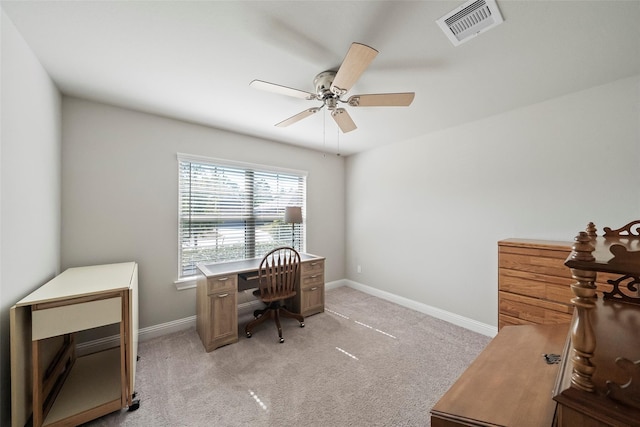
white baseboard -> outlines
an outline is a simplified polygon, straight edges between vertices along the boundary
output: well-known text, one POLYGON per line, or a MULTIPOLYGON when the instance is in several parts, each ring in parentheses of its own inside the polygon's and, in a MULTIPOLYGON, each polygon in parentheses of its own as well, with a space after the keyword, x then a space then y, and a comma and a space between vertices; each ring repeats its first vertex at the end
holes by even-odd
MULTIPOLYGON (((168 322, 139 329, 138 336, 139 342, 147 341, 154 338, 191 328, 195 328, 196 324, 196 315, 168 322)), ((89 354, 115 347, 120 345, 119 335, 113 335, 107 337, 80 343, 76 346, 76 351, 78 356, 89 354)), ((240 317, 252 312, 254 310, 265 306, 258 300, 243 303, 238 305, 238 316, 240 317)))
MULTIPOLYGON (((347 279, 325 283, 325 290, 335 289, 342 286, 346 286, 414 310, 437 318, 493 338, 497 333, 497 327, 492 326, 443 310, 421 303, 347 279)), ((196 315, 144 328, 139 330, 139 341, 142 342, 165 335, 196 327, 196 315)), ((77 352, 79 356, 119 346, 119 336, 116 335, 77 344, 77 352)), ((258 299, 254 301, 249 301, 238 305, 238 317, 246 316, 254 310, 264 306, 258 299)))
POLYGON ((493 337, 497 334, 497 327, 486 324, 425 304, 381 290, 350 280, 343 279, 344 285, 363 292, 392 302, 411 309, 451 323, 481 334, 486 336, 493 337))

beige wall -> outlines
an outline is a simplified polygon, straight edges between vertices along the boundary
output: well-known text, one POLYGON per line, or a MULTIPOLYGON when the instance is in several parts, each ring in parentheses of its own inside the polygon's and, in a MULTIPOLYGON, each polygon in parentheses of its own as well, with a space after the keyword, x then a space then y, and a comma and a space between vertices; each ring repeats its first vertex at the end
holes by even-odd
POLYGON ((569 241, 592 220, 600 230, 605 226, 621 226, 640 216, 640 76, 619 81, 418 138, 348 157, 346 168, 346 273, 350 280, 489 325, 497 326, 497 240, 511 237, 552 239, 569 241))
POLYGON ((174 282, 177 277, 177 152, 307 171, 307 251, 326 256, 326 280, 332 281, 344 278, 344 158, 336 156, 187 123, 65 96, 63 100, 62 247, 62 267, 67 267, 134 260, 139 263, 140 309, 140 327, 145 328, 195 315, 195 289, 177 291, 174 282))
POLYGON ((0 426, 10 425, 10 393, 9 310, 11 306, 59 272, 60 260, 60 154, 61 147, 60 126, 60 94, 39 62, 4 12, 0 10, 1 46, 1 83, 0 190, 0 408, 0 426))

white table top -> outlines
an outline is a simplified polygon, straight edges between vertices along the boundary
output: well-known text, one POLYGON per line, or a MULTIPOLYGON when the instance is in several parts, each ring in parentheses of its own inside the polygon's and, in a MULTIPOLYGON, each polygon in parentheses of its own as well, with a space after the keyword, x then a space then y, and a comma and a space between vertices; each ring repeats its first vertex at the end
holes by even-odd
POLYGON ((126 263, 109 264, 93 266, 70 268, 54 278, 18 302, 15 306, 24 306, 97 294, 127 289, 130 287, 136 264, 135 262, 124 262, 126 263))

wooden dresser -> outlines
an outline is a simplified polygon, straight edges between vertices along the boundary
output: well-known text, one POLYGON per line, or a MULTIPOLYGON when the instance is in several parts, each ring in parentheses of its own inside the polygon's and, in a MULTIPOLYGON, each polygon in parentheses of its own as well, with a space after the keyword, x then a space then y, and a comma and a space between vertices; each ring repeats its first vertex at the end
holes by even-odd
MULTIPOLYGON (((570 322, 574 308, 571 300, 574 296, 571 290, 571 284, 575 282, 565 262, 572 250, 572 242, 525 239, 508 239, 498 241, 498 330, 507 325, 530 324, 558 324, 570 322)), ((611 286, 607 281, 616 277, 612 273, 603 273, 598 276, 596 284, 598 292, 609 291, 611 286)))
POLYGON ((507 325, 530 324, 554 324, 570 322, 573 311, 571 300, 573 296, 570 287, 572 280, 569 269, 563 264, 571 251, 571 242, 518 239, 506 239, 498 242, 498 330, 507 325))

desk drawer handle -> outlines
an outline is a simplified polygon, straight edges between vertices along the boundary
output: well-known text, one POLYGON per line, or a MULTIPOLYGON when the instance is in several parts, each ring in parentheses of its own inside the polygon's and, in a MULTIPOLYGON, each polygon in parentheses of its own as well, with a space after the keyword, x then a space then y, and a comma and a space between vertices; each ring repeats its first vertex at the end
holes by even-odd
POLYGON ((230 295, 227 293, 224 294, 221 294, 216 297, 220 298, 224 298, 230 295))
POLYGON ((221 281, 227 281, 228 279, 228 277, 222 277, 224 278, 219 278, 216 280, 221 281))
POLYGON ((318 287, 313 287, 309 289, 312 291, 314 291, 318 289, 318 287))
POLYGON ((316 275, 309 276, 309 278, 314 279, 320 276, 321 275, 316 274, 316 275))
POLYGON ((313 262, 309 264, 312 266, 315 266, 319 263, 317 262, 313 262))

